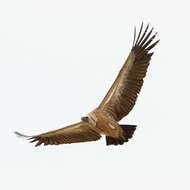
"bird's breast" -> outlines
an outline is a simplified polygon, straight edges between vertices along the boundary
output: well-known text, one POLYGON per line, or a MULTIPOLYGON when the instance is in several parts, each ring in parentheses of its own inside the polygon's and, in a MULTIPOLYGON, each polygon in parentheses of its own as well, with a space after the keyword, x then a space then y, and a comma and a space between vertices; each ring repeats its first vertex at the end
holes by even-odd
POLYGON ((118 137, 120 133, 121 128, 120 127, 118 123, 112 118, 107 115, 107 114, 100 110, 95 110, 91 112, 88 115, 88 117, 95 121, 96 125, 93 128, 95 131, 101 134, 108 135, 106 136, 118 137))

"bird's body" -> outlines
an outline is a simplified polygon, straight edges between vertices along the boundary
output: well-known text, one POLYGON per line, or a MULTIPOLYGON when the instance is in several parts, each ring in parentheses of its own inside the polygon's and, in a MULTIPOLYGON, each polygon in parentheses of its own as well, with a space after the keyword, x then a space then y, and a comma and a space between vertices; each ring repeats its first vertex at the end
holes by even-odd
POLYGON ((124 117, 132 110, 134 106, 139 93, 143 84, 143 80, 146 74, 150 59, 153 54, 149 52, 159 41, 159 40, 151 44, 152 40, 155 38, 156 34, 151 37, 152 29, 147 33, 149 26, 149 24, 142 34, 143 23, 137 38, 136 40, 136 30, 135 30, 133 46, 131 51, 127 59, 112 86, 99 106, 88 114, 87 116, 81 118, 82 121, 64 128, 33 136, 28 136, 15 132, 17 135, 29 138, 33 142, 37 141, 36 147, 44 143, 44 145, 53 145, 73 143, 91 141, 95 141, 100 139, 102 135, 106 136, 107 145, 115 145, 122 144, 128 141, 132 136, 136 128, 136 125, 120 125, 118 122, 124 117))
POLYGON ((118 137, 122 134, 122 130, 117 121, 116 121, 106 112, 98 108, 97 108, 88 114, 88 118, 93 121, 94 125, 92 123, 92 126, 93 130, 100 134, 106 135, 107 136, 111 136, 115 138, 120 138, 118 137))

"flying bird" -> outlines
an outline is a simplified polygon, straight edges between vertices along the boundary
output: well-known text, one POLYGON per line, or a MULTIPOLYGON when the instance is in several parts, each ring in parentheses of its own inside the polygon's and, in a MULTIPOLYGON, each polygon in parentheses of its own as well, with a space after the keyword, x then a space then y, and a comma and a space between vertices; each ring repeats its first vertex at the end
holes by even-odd
POLYGON ((135 27, 134 34, 134 38, 132 48, 127 59, 124 64, 119 73, 116 79, 106 95, 100 105, 92 111, 86 116, 81 118, 80 122, 60 129, 51 131, 37 135, 31 136, 27 136, 22 134, 18 132, 14 132, 19 136, 26 137, 31 143, 36 142, 36 147, 42 144, 47 145, 54 145, 75 143, 91 141, 96 141, 100 139, 102 135, 106 135, 106 145, 121 145, 128 141, 132 137, 134 132, 136 129, 136 125, 121 125, 118 123, 123 117, 127 116, 134 106, 142 86, 144 78, 146 74, 153 52, 150 52, 153 48, 160 40, 153 42, 154 39, 157 33, 152 34, 153 28, 149 29, 149 25, 148 24, 144 30, 143 23, 137 36, 135 27))

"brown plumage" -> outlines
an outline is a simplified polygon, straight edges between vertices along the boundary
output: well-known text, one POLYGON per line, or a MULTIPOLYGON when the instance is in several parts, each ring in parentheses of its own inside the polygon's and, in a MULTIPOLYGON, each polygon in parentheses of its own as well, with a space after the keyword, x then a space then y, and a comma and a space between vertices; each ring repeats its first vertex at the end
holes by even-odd
POLYGON ((133 125, 119 125, 118 122, 124 117, 132 110, 134 106, 139 93, 143 84, 143 80, 146 75, 147 70, 151 57, 153 53, 149 51, 160 41, 158 40, 152 44, 152 42, 155 37, 157 33, 152 36, 153 28, 149 31, 149 26, 148 24, 143 33, 143 22, 140 29, 140 30, 136 39, 136 30, 135 28, 133 45, 130 53, 127 59, 119 73, 115 81, 105 97, 99 106, 91 112, 89 113, 87 117, 82 117, 80 122, 64 128, 33 136, 28 136, 20 134, 22 133, 14 132, 19 136, 26 137, 32 142, 37 142, 36 147, 42 144, 47 145, 53 145, 75 143, 79 142, 94 141, 101 139, 101 135, 106 135, 106 141, 107 145, 115 145, 122 144, 132 138, 134 132, 137 126, 133 125))
POLYGON ((44 145, 53 145, 64 144, 82 142, 91 141, 95 141, 101 138, 100 134, 96 132, 90 128, 89 127, 88 123, 82 121, 82 122, 60 129, 52 131, 38 135, 34 136, 29 136, 23 135, 17 132, 14 132, 19 136, 27 137, 30 141, 32 143, 37 141, 36 147, 44 143, 44 145))

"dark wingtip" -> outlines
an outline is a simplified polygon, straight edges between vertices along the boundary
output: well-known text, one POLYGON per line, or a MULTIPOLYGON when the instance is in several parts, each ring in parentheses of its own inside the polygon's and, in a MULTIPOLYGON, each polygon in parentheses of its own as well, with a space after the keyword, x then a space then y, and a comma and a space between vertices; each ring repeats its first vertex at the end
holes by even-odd
MULTIPOLYGON (((154 35, 151 35, 153 30, 153 27, 149 30, 150 23, 149 25, 148 23, 144 31, 145 32, 142 32, 144 27, 144 23, 142 22, 140 29, 138 33, 138 36, 136 40, 136 37, 134 39, 132 49, 138 48, 138 51, 142 51, 139 49, 146 49, 148 51, 154 47, 159 41, 159 40, 155 41, 157 42, 151 43, 156 36, 157 35, 157 31, 154 35)), ((135 31, 135 35, 133 36, 136 36, 136 30, 135 31)))
POLYGON ((17 135, 17 137, 20 137, 29 138, 33 136, 28 136, 20 133, 16 131, 13 133, 17 135))
POLYGON ((134 27, 134 35, 133 46, 131 47, 134 47, 136 38, 136 27, 134 27))
POLYGON ((144 23, 142 22, 139 33, 138 34, 137 41, 136 39, 135 45, 135 47, 138 42, 143 28, 144 23))
POLYGON ((151 45, 147 48, 145 49, 148 51, 149 51, 155 46, 159 43, 160 39, 158 40, 151 45))

